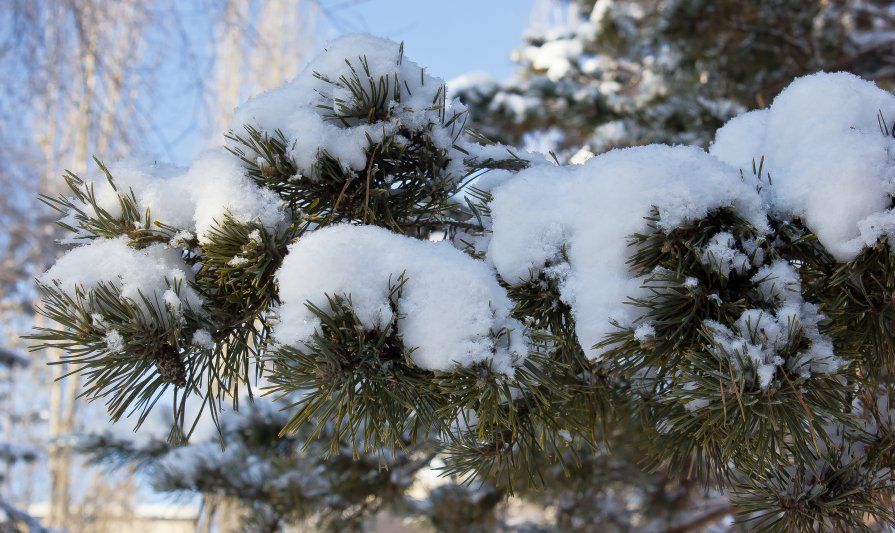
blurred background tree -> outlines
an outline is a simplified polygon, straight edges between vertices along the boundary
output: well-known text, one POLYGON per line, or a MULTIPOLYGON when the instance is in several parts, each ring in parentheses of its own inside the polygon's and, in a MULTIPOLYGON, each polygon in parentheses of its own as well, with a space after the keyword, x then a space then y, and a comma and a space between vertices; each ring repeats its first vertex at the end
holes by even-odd
POLYGON ((819 71, 849 71, 890 89, 895 83, 895 14, 888 0, 841 0, 793 2, 782 0, 760 0, 746 3, 722 0, 555 0, 538 3, 541 14, 523 36, 524 43, 512 56, 521 69, 519 77, 499 84, 484 73, 455 80, 453 86, 456 94, 471 107, 472 126, 496 141, 554 150, 565 161, 580 151, 577 161, 610 148, 655 143, 706 145, 718 127, 744 110, 768 107, 771 98, 796 77, 819 71))

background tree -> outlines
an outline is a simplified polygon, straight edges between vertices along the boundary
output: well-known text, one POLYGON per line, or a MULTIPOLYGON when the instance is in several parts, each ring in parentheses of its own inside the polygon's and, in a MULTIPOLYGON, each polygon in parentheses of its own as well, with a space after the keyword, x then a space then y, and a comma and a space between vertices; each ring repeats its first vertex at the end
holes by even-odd
MULTIPOLYGON (((6 418, 2 424, 4 437, 0 444, 0 456, 4 465, 4 470, 0 477, 0 482, 3 486, 3 494, 9 494, 11 468, 14 463, 21 462, 32 462, 39 458, 41 450, 25 445, 13 439, 12 430, 16 416, 20 415, 13 407, 12 398, 15 393, 14 372, 16 368, 28 366, 29 360, 23 356, 0 347, 0 368, 3 372, 0 376, 0 399, 7 408, 6 418)), ((39 533, 44 531, 37 520, 15 506, 0 494, 0 526, 5 531, 16 533, 21 531, 39 533)))
POLYGON ((491 138, 507 143, 542 142, 566 159, 585 146, 580 158, 615 147, 657 143, 706 145, 723 122, 748 109, 768 107, 773 97, 795 77, 819 71, 849 71, 891 88, 895 82, 892 31, 895 24, 889 3, 841 0, 792 3, 773 0, 751 2, 747 7, 738 2, 636 0, 550 0, 540 3, 543 14, 524 36, 524 44, 513 57, 522 69, 519 78, 501 84, 481 75, 453 81, 456 94, 470 106, 470 126, 491 138))

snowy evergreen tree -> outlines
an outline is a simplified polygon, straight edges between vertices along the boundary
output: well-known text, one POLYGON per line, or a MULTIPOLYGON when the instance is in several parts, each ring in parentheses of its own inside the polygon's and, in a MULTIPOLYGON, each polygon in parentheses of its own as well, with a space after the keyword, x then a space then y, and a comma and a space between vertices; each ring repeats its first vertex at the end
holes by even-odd
MULTIPOLYGON (((38 520, 32 517, 22 510, 14 506, 14 502, 8 500, 8 494, 0 493, 0 531, 11 533, 42 533, 46 530, 40 525, 38 520)), ((9 476, 15 463, 34 461, 40 457, 43 451, 23 444, 16 439, 7 441, 0 440, 0 462, 3 466, 3 470, 0 474, 0 484, 9 489, 9 476)), ((12 405, 9 397, 14 369, 24 367, 29 364, 29 360, 23 356, 0 346, 0 400, 6 405, 12 405)), ((7 427, 15 413, 10 412, 0 427, 4 430, 3 434, 8 437, 12 435, 11 428, 7 427)))
POLYGON ((61 213, 69 250, 39 280, 45 315, 61 327, 35 331, 42 344, 64 348, 82 374, 88 397, 105 401, 114 421, 133 413, 140 424, 159 401, 173 402, 172 443, 133 449, 112 439, 92 445, 112 457, 146 458, 159 487, 224 494, 244 502, 269 528, 310 516, 342 528, 385 506, 415 505, 440 530, 495 526, 494 506, 510 491, 557 508, 555 527, 584 530, 598 520, 608 528, 689 531, 734 514, 738 527, 773 530, 869 530, 895 524, 892 508, 895 407, 889 404, 895 360, 895 257, 888 242, 895 236, 895 96, 852 74, 815 74, 794 80, 765 109, 738 115, 717 132, 709 152, 693 147, 653 145, 605 153, 582 165, 561 166, 469 133, 467 108, 390 41, 355 34, 335 41, 296 79, 239 107, 225 146, 200 156, 187 170, 139 160, 103 165, 94 177, 66 176, 69 193, 46 201, 61 213), (454 479, 492 484, 475 490, 452 485, 430 492, 428 502, 406 504, 413 476, 435 458, 454 479), (219 426, 226 452, 198 442, 186 445, 196 406, 219 426), (281 403, 282 415, 245 401, 260 389, 281 403))
POLYGON ((451 83, 456 95, 470 106, 470 126, 493 139, 521 146, 527 136, 545 137, 561 158, 571 157, 583 147, 577 161, 613 147, 658 143, 707 145, 717 128, 729 119, 747 109, 768 107, 773 97, 795 77, 819 71, 848 71, 891 88, 895 85, 895 15, 888 1, 843 0, 794 2, 781 0, 759 0, 747 3, 723 0, 544 0, 554 15, 552 23, 541 20, 524 34, 524 45, 513 54, 522 72, 518 79, 500 84, 485 75, 464 76, 451 83))

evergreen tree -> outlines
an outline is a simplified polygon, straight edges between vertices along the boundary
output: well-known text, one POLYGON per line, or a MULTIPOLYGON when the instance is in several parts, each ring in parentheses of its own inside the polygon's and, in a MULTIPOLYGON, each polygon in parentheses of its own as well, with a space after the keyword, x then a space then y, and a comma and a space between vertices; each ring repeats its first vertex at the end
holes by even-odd
POLYGON ((193 439, 193 443, 179 445, 157 438, 136 439, 119 435, 111 431, 89 435, 81 439, 78 446, 96 463, 104 467, 135 466, 145 474, 155 490, 170 493, 189 493, 217 496, 237 503, 242 519, 239 527, 252 531, 279 531, 290 525, 304 524, 323 531, 361 531, 365 522, 382 510, 418 514, 417 503, 406 494, 420 469, 427 466, 435 454, 435 443, 427 441, 411 444, 393 454, 356 454, 347 446, 331 451, 328 430, 323 431, 322 437, 309 440, 312 425, 304 425, 294 434, 279 436, 280 431, 289 420, 289 415, 271 402, 261 398, 236 413, 229 413, 220 419, 220 438, 193 439))
MULTIPOLYGON (((2 494, 0 494, 0 531, 11 533, 42 533, 46 531, 37 520, 18 508, 2 494)), ((8 488, 8 477, 14 464, 20 462, 33 462, 41 455, 42 451, 15 441, 7 442, 0 440, 0 460, 5 465, 4 472, 0 472, 0 482, 8 488)), ((4 370, 3 381, 10 385, 13 378, 13 369, 25 367, 30 363, 28 359, 12 351, 0 347, 0 369, 4 370)), ((0 398, 6 405, 11 405, 7 396, 10 392, 9 387, 4 385, 0 398)), ((4 423, 9 424, 15 413, 8 413, 9 417, 4 423)), ((10 428, 4 428, 6 436, 11 434, 10 428)))
MULTIPOLYGON (((784 89, 769 108, 740 115, 717 132, 711 150, 656 145, 606 153, 583 165, 559 166, 466 131, 467 108, 447 95, 444 84, 404 57, 403 46, 362 35, 335 40, 297 79, 240 107, 224 148, 200 156, 187 170, 134 160, 106 166, 93 179, 66 175, 69 194, 44 200, 60 212, 71 249, 39 280, 45 314, 60 327, 35 331, 42 344, 64 348, 83 374, 88 397, 105 400, 114 421, 134 412, 138 425, 161 399, 174 401, 174 445, 190 437, 194 406, 218 425, 227 450, 222 457, 202 443, 158 452, 152 463, 162 486, 227 494, 244 501, 270 527, 311 515, 331 496, 340 521, 351 521, 386 504, 403 504, 410 477, 437 454, 446 475, 499 488, 472 492, 453 485, 433 492, 421 511, 440 529, 494 523, 493 508, 504 491, 528 494, 533 501, 559 501, 558 527, 583 530, 598 519, 621 530, 639 527, 686 531, 733 513, 741 527, 775 530, 854 530, 895 525, 891 509, 895 411, 889 403, 895 320, 895 261, 889 243, 895 224, 895 96, 851 74, 819 74, 800 78, 784 89), (220 414, 260 389, 280 402, 285 418, 264 414, 233 423, 220 414), (163 473, 179 456, 194 472, 180 481, 163 473), (261 467, 233 473, 230 460, 261 467), (316 478, 293 482, 308 467, 316 478), (274 427, 284 447, 269 439, 274 427)), ((146 456, 109 441, 110 456, 146 456)))
POLYGON ((895 21, 890 2, 854 0, 791 2, 779 0, 759 0, 747 3, 723 0, 545 0, 557 13, 555 24, 531 27, 524 36, 524 45, 513 55, 522 72, 518 79, 499 84, 484 76, 464 77, 451 83, 459 98, 470 106, 470 126, 495 140, 518 145, 529 135, 546 135, 561 158, 569 158, 583 147, 578 160, 614 147, 656 143, 708 145, 716 129, 732 117, 750 108, 764 108, 795 77, 819 71, 848 71, 892 88, 895 83, 895 58, 890 52, 895 45, 895 21))

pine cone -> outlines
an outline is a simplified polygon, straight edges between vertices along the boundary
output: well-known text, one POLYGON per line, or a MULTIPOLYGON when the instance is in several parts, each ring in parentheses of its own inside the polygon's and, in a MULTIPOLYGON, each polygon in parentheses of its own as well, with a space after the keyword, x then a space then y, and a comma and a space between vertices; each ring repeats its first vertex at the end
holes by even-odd
POLYGON ((173 347, 165 345, 161 352, 156 355, 155 364, 164 382, 173 384, 178 387, 184 387, 186 383, 186 370, 180 353, 173 347))

